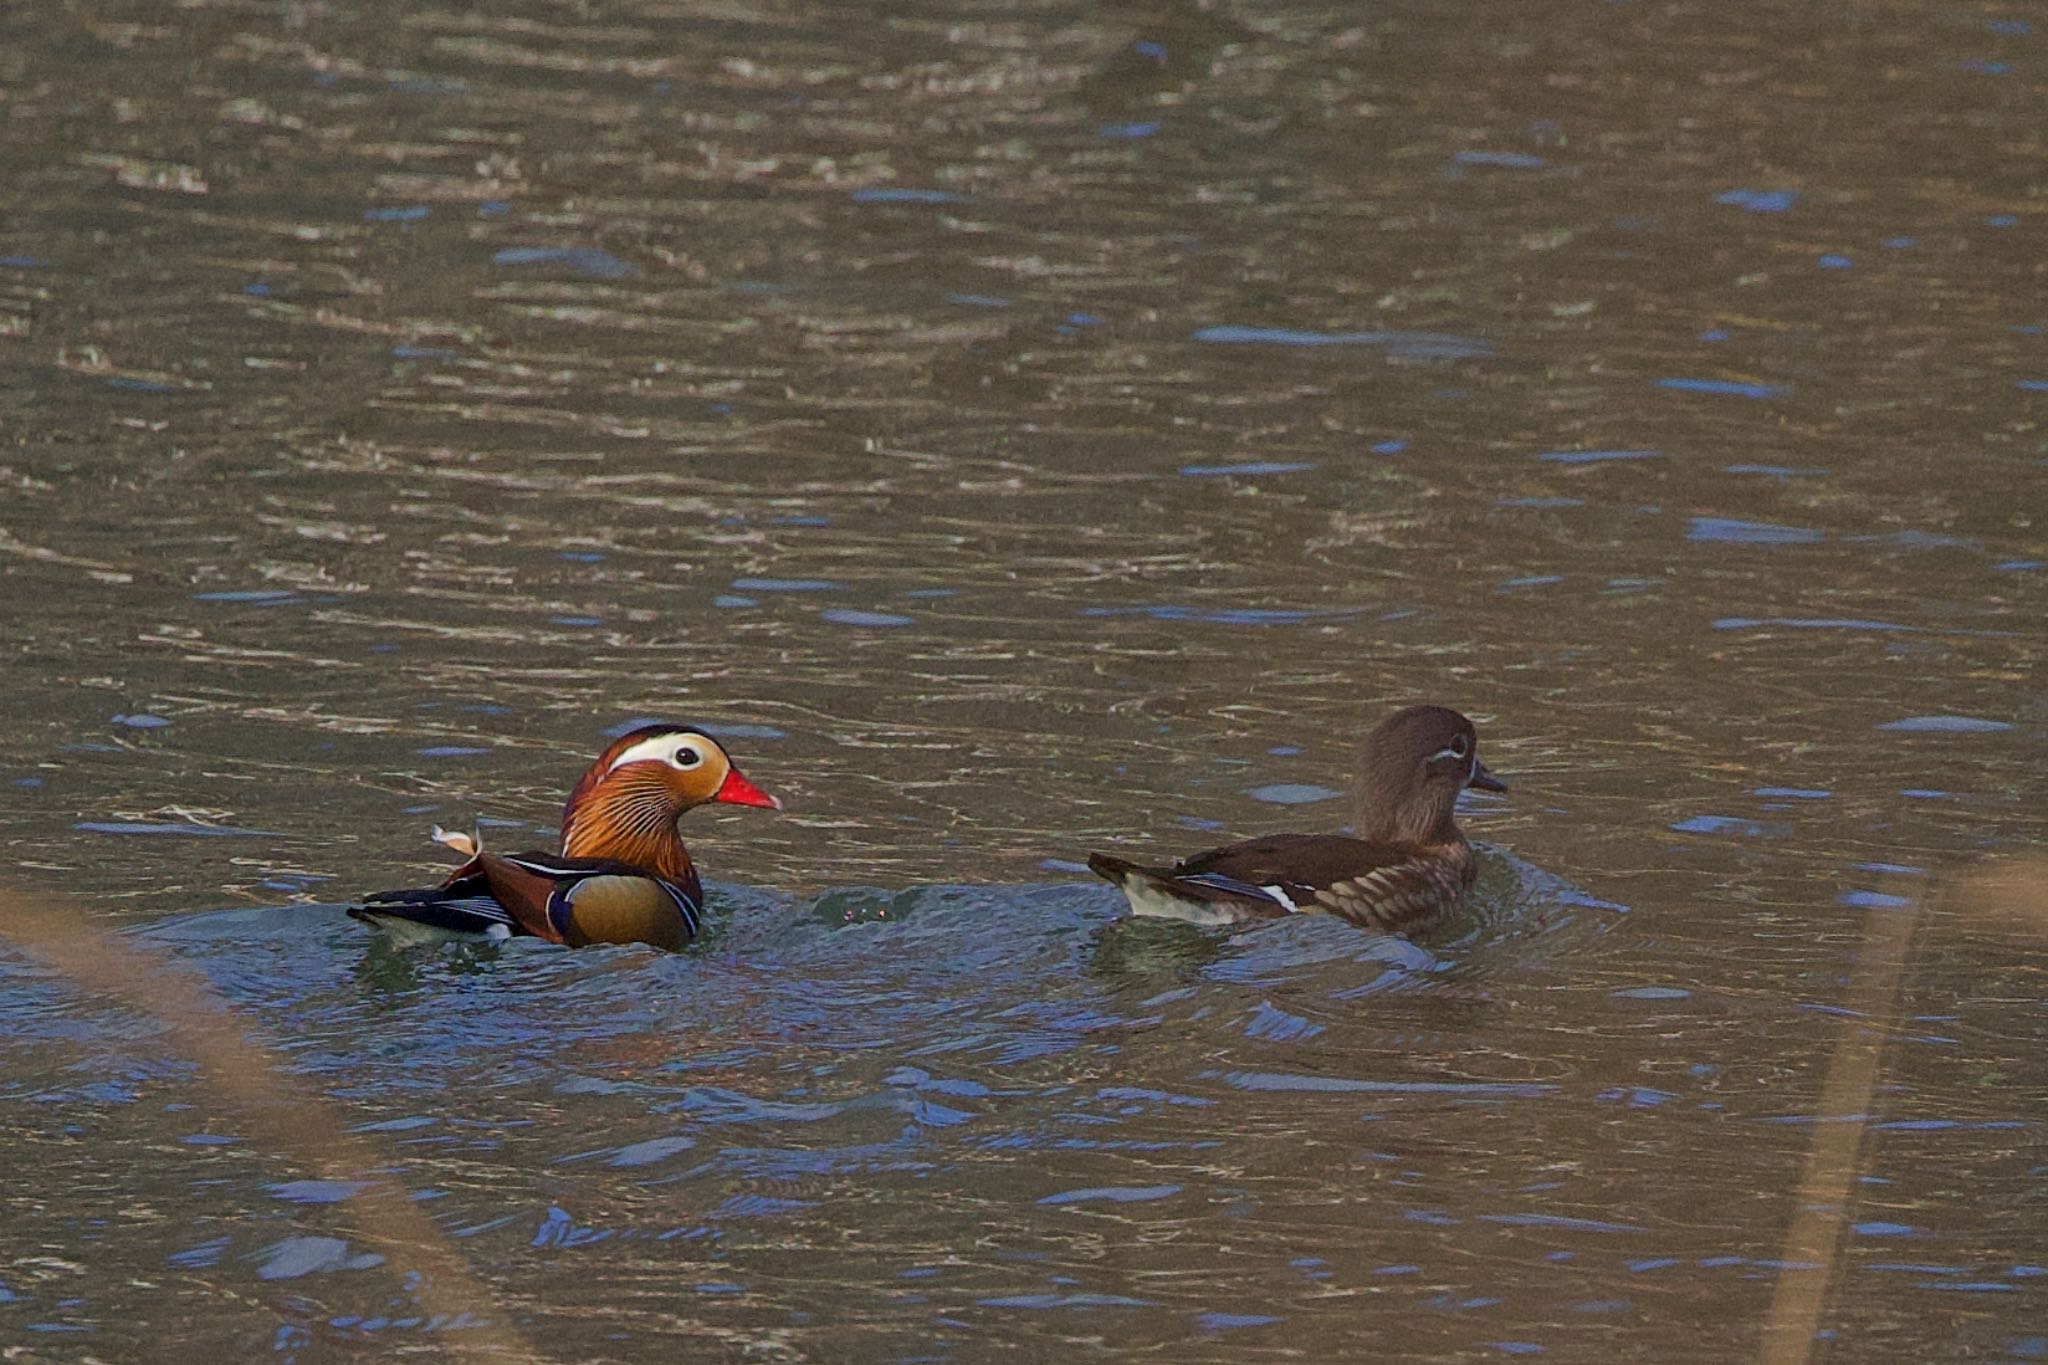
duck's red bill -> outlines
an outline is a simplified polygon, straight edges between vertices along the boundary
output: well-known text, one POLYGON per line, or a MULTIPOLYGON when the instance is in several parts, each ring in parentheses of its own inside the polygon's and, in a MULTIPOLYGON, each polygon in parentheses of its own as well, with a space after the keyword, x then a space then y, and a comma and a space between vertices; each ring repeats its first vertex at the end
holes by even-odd
POLYGON ((716 802, 778 810, 782 808, 780 801, 760 789, 743 776, 736 768, 729 768, 727 775, 711 799, 716 802))

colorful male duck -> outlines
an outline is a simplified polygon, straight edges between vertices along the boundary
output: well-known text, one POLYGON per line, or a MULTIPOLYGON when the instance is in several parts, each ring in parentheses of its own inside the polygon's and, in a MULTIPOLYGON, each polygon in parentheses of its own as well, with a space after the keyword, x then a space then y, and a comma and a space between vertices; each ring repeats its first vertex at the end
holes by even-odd
POLYGON ((599 756, 570 793, 562 819, 562 853, 491 854, 461 836, 436 835, 471 856, 438 887, 378 893, 347 912, 408 942, 529 935, 565 945, 640 942, 671 950, 684 947, 699 929, 702 894, 699 878, 676 824, 686 810, 713 802, 780 810, 780 803, 745 779, 718 742, 698 728, 651 724, 622 735, 599 756))
POLYGON ((1332 834, 1279 834, 1201 852, 1169 867, 1147 867, 1101 853, 1090 855, 1089 867, 1124 891, 1135 914, 1179 918, 1202 924, 1223 924, 1309 911, 1332 913, 1371 929, 1389 932, 1417 928, 1445 917, 1460 904, 1476 879, 1476 856, 1454 819, 1455 803, 1462 789, 1507 790, 1478 759, 1475 727, 1464 715, 1443 707, 1425 705, 1403 708, 1376 727, 1364 740, 1354 791, 1354 837, 1332 834))

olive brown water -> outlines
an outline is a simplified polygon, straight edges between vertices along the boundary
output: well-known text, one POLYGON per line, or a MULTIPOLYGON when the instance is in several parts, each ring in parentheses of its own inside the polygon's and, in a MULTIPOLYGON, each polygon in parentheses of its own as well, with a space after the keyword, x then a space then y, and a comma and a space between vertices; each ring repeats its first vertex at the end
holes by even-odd
POLYGON ((2042 843, 2048 366, 2040 197, 2048 22, 2022 4, 966 4, 87 2, 0 11, 0 577, 4 874, 160 962, 166 993, 205 987, 352 1135, 348 1170, 271 1141, 140 1005, 11 947, 0 952, 0 1340, 27 1359, 294 1360, 456 1351, 488 1321, 561 1360, 1753 1359, 1787 1276, 1820 1286, 1816 1359, 1910 1361, 2048 1356, 2048 1071, 2039 925, 1990 915, 1971 878, 2042 843), (340 915, 348 896, 438 876, 437 822, 506 849, 548 844, 562 794, 611 730, 652 715, 711 725, 787 813, 698 811, 683 826, 712 883, 711 932, 691 950, 392 950, 340 915), (1471 711, 1509 796, 1466 799, 1484 870, 1466 920, 1412 944, 1312 916, 1232 934, 1132 921, 1081 857, 1183 853, 1235 835, 1341 826, 1350 747, 1391 706, 1419 699, 1471 711), (473 1316, 435 1310, 405 1249, 370 1229, 379 1205, 423 1212, 481 1287, 473 1316), (1877 1067, 1847 1112, 1823 1104, 1835 1058, 1860 1045, 1877 1067), (1802 1182, 1829 1131, 1851 1136, 1837 1205, 1802 1182), (1787 1247, 1801 1208, 1842 1233, 1818 1261, 1787 1247))

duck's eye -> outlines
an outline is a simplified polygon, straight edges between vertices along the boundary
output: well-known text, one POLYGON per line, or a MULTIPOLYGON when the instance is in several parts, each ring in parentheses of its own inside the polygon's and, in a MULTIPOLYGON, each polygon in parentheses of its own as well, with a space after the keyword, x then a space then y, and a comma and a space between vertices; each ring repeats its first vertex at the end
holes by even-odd
POLYGON ((1455 736, 1450 745, 1450 752, 1454 758, 1462 759, 1468 757, 1470 750, 1470 743, 1464 735, 1455 736))
POLYGON ((682 745, 677 748, 671 761, 677 768, 686 770, 695 768, 703 762, 703 753, 691 745, 682 745))

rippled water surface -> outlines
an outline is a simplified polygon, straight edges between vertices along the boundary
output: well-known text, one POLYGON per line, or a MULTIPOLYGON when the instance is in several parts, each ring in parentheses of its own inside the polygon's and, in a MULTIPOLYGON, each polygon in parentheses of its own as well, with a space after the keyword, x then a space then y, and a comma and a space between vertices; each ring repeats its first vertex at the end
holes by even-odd
POLYGON ((2042 845, 2048 366, 2040 195, 2048 23, 2031 5, 1118 4, 261 3, 108 1, 0 9, 0 688, 0 829, 18 889, 58 893, 187 993, 201 980, 368 1145, 345 1180, 269 1140, 143 1007, 13 949, 0 954, 0 1125, 15 1159, 0 1225, 0 1341, 31 1359, 310 1359, 461 1350, 490 1321, 561 1360, 1732 1359, 1754 1357, 1782 1282, 1823 1283, 1817 1359, 2048 1357, 2048 1096, 2039 923, 1995 915, 1974 868, 2042 845), (684 829, 713 881, 712 933, 691 951, 392 950, 338 912, 350 895, 437 875, 434 823, 537 846, 603 735, 644 715, 704 721, 788 810, 693 814, 684 829), (1416 944, 1309 918, 1228 935, 1133 922, 1078 861, 1093 847, 1166 854, 1253 832, 1341 825, 1350 747, 1390 706, 1425 698, 1471 711, 1511 795, 1467 802, 1486 867, 1466 921, 1416 944), (406 1249, 363 1231, 378 1200, 417 1204, 481 1284, 475 1319, 428 1311, 406 1249), (1818 1142, 1855 1124, 1842 1242, 1817 1271, 1787 1242, 1818 1142), (1822 1091, 1857 1046, 1879 1069, 1846 1109, 1822 1091))

